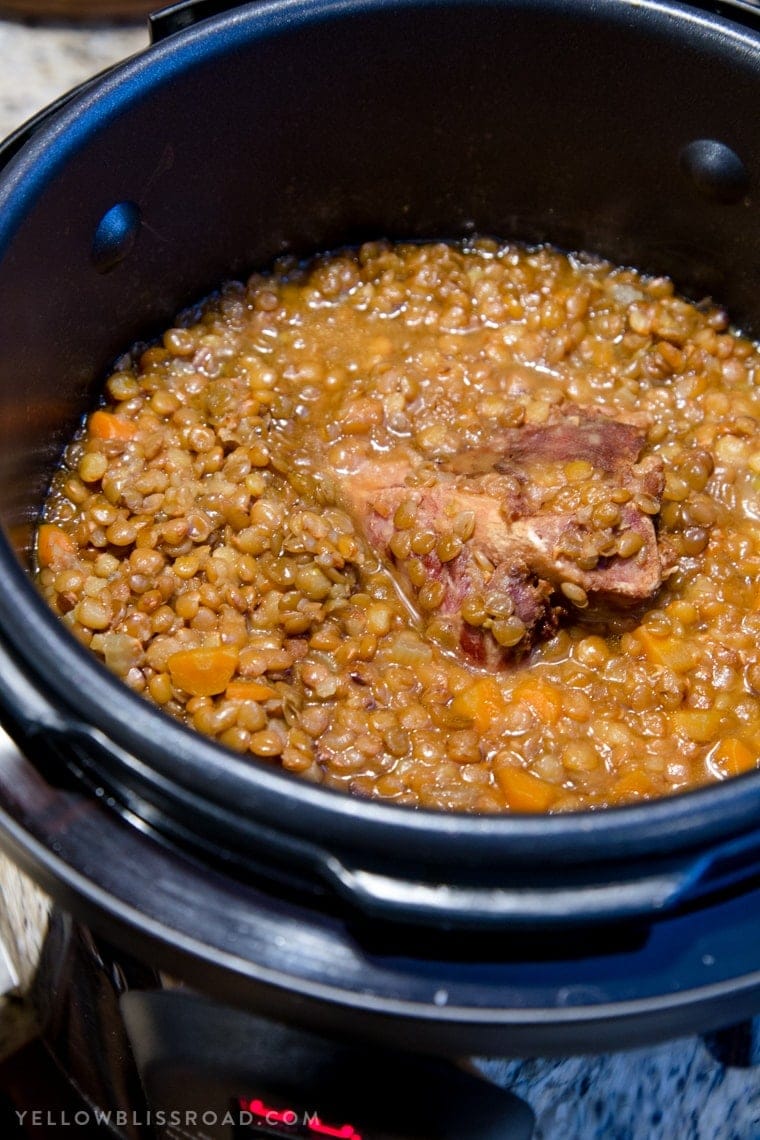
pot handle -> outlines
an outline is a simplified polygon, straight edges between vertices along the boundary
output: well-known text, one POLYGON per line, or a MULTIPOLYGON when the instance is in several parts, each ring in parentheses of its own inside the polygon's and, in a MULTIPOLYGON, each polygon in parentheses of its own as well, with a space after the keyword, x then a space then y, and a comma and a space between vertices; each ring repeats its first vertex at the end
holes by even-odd
POLYGON ((177 0, 179 1, 150 14, 148 20, 151 42, 154 44, 177 32, 209 18, 241 6, 251 0, 177 0))
POLYGON ((760 831, 751 831, 705 852, 692 853, 653 868, 642 865, 621 872, 606 864, 607 877, 600 882, 598 868, 578 868, 578 879, 555 886, 528 882, 521 884, 516 876, 510 885, 478 885, 405 880, 376 871, 349 867, 334 856, 327 857, 326 866, 334 890, 366 915, 414 925, 465 928, 560 926, 583 922, 649 921, 718 895, 728 893, 749 880, 760 876, 760 831))
MULTIPOLYGON (((244 5, 256 2, 256 0, 177 0, 177 2, 150 14, 149 23, 152 43, 156 43, 170 35, 210 17, 215 16, 244 5)), ((686 0, 686 3, 696 7, 705 7, 711 12, 724 13, 727 18, 746 18, 750 26, 757 27, 757 19, 760 8, 760 0, 686 0)))
POLYGON ((677 876, 666 874, 654 875, 628 882, 616 881, 552 887, 528 885, 478 887, 458 884, 405 881, 373 871, 350 869, 332 857, 327 863, 335 886, 342 897, 370 917, 423 926, 479 928, 554 926, 585 922, 622 921, 635 918, 652 917, 668 908, 679 885, 677 876))

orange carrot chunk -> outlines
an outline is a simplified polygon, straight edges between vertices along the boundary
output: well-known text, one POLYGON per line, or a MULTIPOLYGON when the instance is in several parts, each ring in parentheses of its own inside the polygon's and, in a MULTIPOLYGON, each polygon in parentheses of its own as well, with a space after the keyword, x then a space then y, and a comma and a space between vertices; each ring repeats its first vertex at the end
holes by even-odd
POLYGON ((503 695, 496 681, 490 677, 483 677, 454 697, 450 708, 455 714, 470 720, 479 732, 486 732, 491 725, 503 717, 506 707, 503 695))
POLYGON ((234 681, 229 684, 224 692, 227 699, 244 701, 251 700, 260 702, 275 698, 279 695, 273 687, 257 681, 234 681))
POLYGON ((42 524, 38 529, 37 552, 38 561, 41 567, 48 567, 56 570, 64 568, 72 564, 76 556, 76 545, 73 539, 59 526, 52 524, 42 524))
POLYGON ((535 775, 520 768, 503 765, 497 769, 496 774, 499 785, 506 796, 510 810, 518 812, 545 812, 555 797, 556 789, 550 784, 535 775))
POLYGON ((633 770, 622 775, 615 783, 612 790, 615 798, 624 799, 647 796, 651 794, 653 785, 650 777, 641 771, 633 770))
POLYGON ((635 636, 644 648, 647 659, 651 664, 668 667, 678 673, 688 673, 694 666, 697 659, 694 647, 685 639, 673 636, 657 636, 641 625, 636 632, 635 636))
POLYGON ((697 743, 710 743, 716 740, 720 735, 725 723, 726 715, 721 709, 713 707, 709 709, 679 709, 671 714, 671 722, 675 730, 697 743))
POLYGON ((103 440, 131 440, 136 433, 136 426, 131 422, 103 409, 97 409, 90 417, 88 425, 90 435, 103 440))
POLYGON ((172 682, 175 687, 195 696, 212 696, 225 691, 235 671, 238 661, 238 654, 230 649, 219 647, 201 647, 196 649, 182 650, 169 657, 167 665, 172 682))
POLYGON ((561 697, 556 688, 546 681, 539 679, 527 679, 518 685, 514 691, 514 699, 528 704, 539 720, 544 724, 553 725, 557 723, 562 709, 562 702, 561 697))
POLYGON ((734 737, 725 737, 715 748, 712 754, 713 764, 723 773, 727 776, 734 776, 750 770, 757 766, 757 754, 738 738, 734 737))

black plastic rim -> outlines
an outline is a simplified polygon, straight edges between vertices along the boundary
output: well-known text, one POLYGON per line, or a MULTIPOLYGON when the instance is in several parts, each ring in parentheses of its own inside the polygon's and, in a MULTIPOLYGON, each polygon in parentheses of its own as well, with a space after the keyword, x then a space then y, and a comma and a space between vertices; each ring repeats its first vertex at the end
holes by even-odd
POLYGON ((394 946, 366 947, 345 924, 316 912, 283 905, 276 897, 234 883, 161 846, 90 798, 45 788, 31 765, 0 742, 0 838, 2 847, 67 910, 113 944, 225 1003, 319 1031, 439 1055, 557 1056, 624 1049, 724 1027, 747 1017, 760 1007, 760 976, 755 949, 760 932, 759 892, 728 901, 706 914, 699 912, 658 923, 648 939, 611 949, 588 934, 580 957, 561 941, 532 954, 512 945, 495 955, 478 944, 471 953, 453 954, 439 935, 424 941, 412 936, 394 946))

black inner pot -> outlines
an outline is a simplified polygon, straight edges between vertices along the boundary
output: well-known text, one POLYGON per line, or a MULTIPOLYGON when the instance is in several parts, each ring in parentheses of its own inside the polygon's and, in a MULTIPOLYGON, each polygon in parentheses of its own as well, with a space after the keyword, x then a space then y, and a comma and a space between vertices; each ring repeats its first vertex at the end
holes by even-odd
POLYGON ((760 117, 760 21, 747 3, 688 5, 620 0, 274 0, 234 9, 176 33, 79 93, 13 152, 0 179, 0 513, 7 537, 1 544, 0 644, 4 679, 0 703, 7 728, 55 784, 79 778, 157 831, 246 877, 253 872, 311 891, 326 889, 366 912, 442 927, 527 926, 659 913, 755 876, 760 866, 760 773, 653 804, 552 818, 448 816, 353 800, 225 752, 128 692, 60 627, 27 580, 32 526, 58 458, 114 358, 136 339, 149 337, 222 280, 266 265, 284 249, 302 255, 371 237, 456 238, 475 232, 584 250, 674 278, 680 292, 719 299, 746 331, 760 335, 760 117))

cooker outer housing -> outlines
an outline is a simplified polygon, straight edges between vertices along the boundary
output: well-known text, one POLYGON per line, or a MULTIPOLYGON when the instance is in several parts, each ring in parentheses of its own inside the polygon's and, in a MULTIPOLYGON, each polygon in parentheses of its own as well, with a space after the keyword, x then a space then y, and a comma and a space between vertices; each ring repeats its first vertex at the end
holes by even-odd
POLYGON ((243 275, 285 251, 303 255, 375 237, 430 239, 485 234, 590 251, 653 273, 669 273, 686 294, 718 298, 747 331, 760 333, 760 118, 760 21, 747 3, 694 6, 621 0, 438 0, 328 0, 324 3, 276 0, 239 7, 177 32, 188 12, 158 27, 166 39, 82 89, 29 132, 11 140, 0 185, 0 515, 4 524, 0 624, 6 680, 0 699, 5 726, 52 783, 80 780, 124 813, 239 876, 261 875, 288 887, 332 894, 367 914, 446 928, 533 927, 654 915, 748 881, 760 864, 760 773, 654 804, 560 817, 468 817, 407 810, 350 799, 224 752, 125 690, 73 641, 39 599, 27 577, 32 527, 55 464, 113 360, 137 338, 149 338, 225 278, 243 275))

